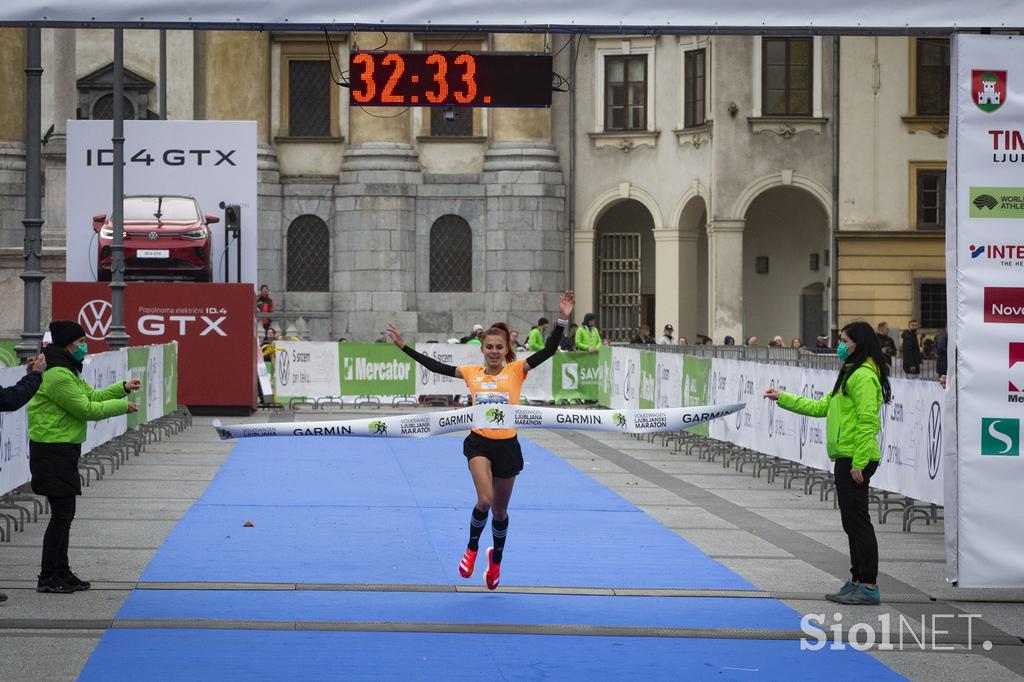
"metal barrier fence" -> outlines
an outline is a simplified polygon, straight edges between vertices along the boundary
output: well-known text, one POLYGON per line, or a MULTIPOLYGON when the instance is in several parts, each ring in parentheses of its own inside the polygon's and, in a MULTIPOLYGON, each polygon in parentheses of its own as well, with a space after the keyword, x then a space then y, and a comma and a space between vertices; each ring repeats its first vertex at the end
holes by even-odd
MULTIPOLYGON (((832 348, 822 352, 814 352, 804 348, 721 345, 717 346, 707 345, 655 345, 658 351, 674 352, 701 357, 749 361, 794 366, 812 369, 833 370, 838 371, 842 364, 832 348)), ((917 379, 937 381, 936 359, 923 359, 920 374, 910 375, 903 371, 902 358, 896 357, 890 365, 890 377, 900 379, 917 379)), ((652 345, 616 344, 613 345, 642 350, 652 350, 652 345)))
MULTIPOLYGON (((142 424, 82 455, 77 469, 83 486, 89 486, 93 482, 115 472, 133 456, 138 457, 150 443, 181 432, 192 424, 192 416, 186 408, 180 408, 173 412, 142 424)), ((40 514, 50 512, 47 498, 33 494, 28 483, 0 497, 0 542, 11 542, 13 531, 24 531, 26 522, 37 522, 40 514)))

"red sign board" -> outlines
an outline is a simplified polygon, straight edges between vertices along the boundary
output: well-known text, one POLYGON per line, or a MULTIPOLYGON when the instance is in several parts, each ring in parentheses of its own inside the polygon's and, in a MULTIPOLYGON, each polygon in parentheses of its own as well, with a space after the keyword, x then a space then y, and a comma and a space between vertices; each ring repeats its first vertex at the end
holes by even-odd
MULTIPOLYGON (((250 351, 254 334, 255 293, 249 284, 222 284, 138 282, 129 284, 125 290, 125 326, 132 346, 178 342, 179 386, 178 402, 190 406, 254 407, 256 400, 256 374, 255 359, 250 351)), ((106 283, 53 282, 53 319, 75 319, 85 328, 91 353, 107 350, 106 338, 111 324, 111 290, 106 283)))

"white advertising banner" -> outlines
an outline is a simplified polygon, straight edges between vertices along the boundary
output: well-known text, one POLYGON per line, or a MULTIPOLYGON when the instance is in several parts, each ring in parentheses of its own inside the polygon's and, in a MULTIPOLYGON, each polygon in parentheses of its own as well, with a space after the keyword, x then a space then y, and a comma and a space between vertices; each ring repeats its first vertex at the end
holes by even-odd
MULTIPOLYGON (((30 481, 28 438, 27 429, 27 409, 24 407, 14 412, 0 412, 0 496, 30 481)), ((0 386, 13 386, 25 376, 25 367, 0 368, 0 386)))
POLYGON ((274 369, 277 394, 287 396, 300 396, 312 399, 340 396, 341 392, 338 345, 333 343, 278 341, 276 345, 277 351, 274 369))
MULTIPOLYGON (((418 352, 445 364, 458 367, 468 365, 480 365, 482 361, 480 346, 464 344, 417 343, 414 347, 418 352)), ((447 395, 468 396, 468 392, 465 382, 461 377, 455 378, 434 373, 417 363, 416 367, 417 387, 417 395, 447 395)))
MULTIPOLYGON (((126 348, 87 356, 81 375, 82 379, 95 389, 102 389, 128 378, 128 362, 126 348)), ((88 422, 86 440, 82 445, 82 455, 127 431, 127 415, 88 422)), ((132 400, 139 399, 133 395, 132 400)))
MULTIPOLYGON (((208 225, 208 238, 196 237, 202 230, 171 239, 157 229, 156 216, 140 215, 125 216, 153 220, 153 229, 146 230, 146 222, 133 222, 146 235, 127 240, 129 267, 145 268, 161 279, 175 277, 184 270, 181 262, 187 249, 201 248, 209 240, 209 259, 213 282, 223 282, 226 267, 232 282, 238 281, 236 240, 225 251, 226 221, 220 203, 240 205, 242 282, 257 282, 257 213, 256 122, 247 121, 146 121, 130 120, 125 122, 125 196, 182 196, 195 198, 200 214, 218 215, 220 222, 208 225), (158 235, 151 248, 145 246, 158 235)), ((66 229, 67 255, 66 277, 68 281, 98 281, 100 248, 110 242, 103 230, 95 231, 93 219, 97 214, 112 214, 112 122, 104 120, 68 121, 66 229)), ((161 212, 163 220, 170 221, 181 215, 161 212)))
POLYGON ((942 424, 945 395, 940 386, 934 382, 895 379, 891 381, 893 401, 883 406, 880 420, 881 428, 879 439, 882 456, 881 464, 871 482, 872 486, 885 490, 894 490, 914 499, 939 504, 943 503, 943 476, 941 458, 943 443, 942 424))
MULTIPOLYGON (((529 370, 521 392, 522 398, 534 401, 543 401, 548 402, 553 400, 553 371, 554 363, 552 358, 534 368, 529 370)), ((529 358, 534 353, 522 353, 519 358, 529 358)), ((564 385, 565 377, 560 377, 564 385)))
POLYGON ((656 353, 655 363, 655 392, 654 403, 656 408, 662 408, 679 407, 683 405, 683 355, 675 352, 669 353, 656 353))
POLYGON ((615 409, 639 409, 640 367, 640 351, 634 349, 613 347, 611 378, 612 382, 611 407, 615 409))
POLYGON ((956 455, 950 475, 952 509, 946 515, 955 517, 947 526, 947 547, 951 552, 951 577, 964 587, 1024 587, 1024 547, 1020 534, 1011 530, 1021 495, 1024 466, 1021 450, 1021 422, 1024 415, 1024 211, 1024 75, 1024 42, 1016 35, 956 35, 951 113, 956 142, 950 157, 955 158, 955 186, 947 192, 947 286, 951 287, 950 322, 955 357, 956 455))

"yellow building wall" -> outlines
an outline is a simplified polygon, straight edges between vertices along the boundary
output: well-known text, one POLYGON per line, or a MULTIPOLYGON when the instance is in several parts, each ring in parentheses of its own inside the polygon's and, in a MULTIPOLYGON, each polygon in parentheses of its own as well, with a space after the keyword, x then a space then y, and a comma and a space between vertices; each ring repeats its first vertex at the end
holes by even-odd
POLYGON ((914 281, 922 279, 945 279, 944 233, 892 232, 841 234, 839 241, 838 284, 838 310, 840 326, 856 320, 864 320, 874 325, 885 320, 893 327, 902 328, 914 315, 914 281))

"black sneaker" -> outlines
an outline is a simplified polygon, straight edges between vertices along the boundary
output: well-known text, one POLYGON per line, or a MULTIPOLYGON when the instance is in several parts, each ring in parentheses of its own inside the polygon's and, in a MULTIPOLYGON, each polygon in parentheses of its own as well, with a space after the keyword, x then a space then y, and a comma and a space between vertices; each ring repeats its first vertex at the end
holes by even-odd
POLYGON ((44 593, 68 594, 76 591, 76 589, 59 576, 53 576, 46 579, 40 577, 37 583, 37 592, 44 593))
POLYGON ((7 600, 7 595, 2 593, 0 593, 0 603, 1 603, 7 600))
POLYGON ((78 577, 69 569, 60 576, 63 578, 64 582, 71 586, 76 591, 82 591, 90 589, 92 583, 82 580, 78 577))

